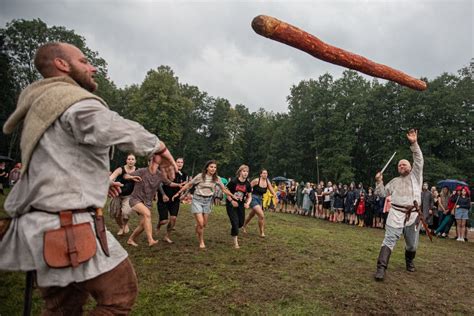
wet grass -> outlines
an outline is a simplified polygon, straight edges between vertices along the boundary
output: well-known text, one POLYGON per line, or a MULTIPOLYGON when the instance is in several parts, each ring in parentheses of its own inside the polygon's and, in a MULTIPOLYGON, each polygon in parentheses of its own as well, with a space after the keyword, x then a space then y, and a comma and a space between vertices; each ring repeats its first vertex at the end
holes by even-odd
MULTIPOLYGON (((258 238, 256 219, 251 223, 249 233, 241 236, 241 249, 233 249, 228 219, 224 207, 216 207, 212 213, 206 234, 207 251, 199 251, 194 231, 194 221, 189 211, 189 206, 183 206, 172 239, 176 242, 170 245, 160 242, 157 247, 148 248, 143 235, 138 248, 126 245, 126 237, 117 238, 128 251, 139 278, 139 296, 133 311, 133 315, 184 314, 204 315, 215 314, 248 315, 252 314, 273 315, 392 314, 451 314, 474 315, 472 283, 474 275, 474 243, 461 243, 451 240, 435 240, 432 244, 425 236, 421 236, 416 261, 417 273, 405 272, 403 240, 399 242, 392 256, 386 280, 383 284, 372 281, 375 264, 383 234, 383 230, 352 227, 294 215, 277 213, 266 213, 267 229, 267 239, 258 238)), ((21 315, 24 273, 12 273, 0 272, 0 315, 21 315)), ((39 314, 42 303, 36 292, 34 298, 34 314, 39 314)), ((109 230, 117 232, 117 226, 109 220, 109 230)), ((132 221, 132 228, 136 222, 136 216, 132 221)))

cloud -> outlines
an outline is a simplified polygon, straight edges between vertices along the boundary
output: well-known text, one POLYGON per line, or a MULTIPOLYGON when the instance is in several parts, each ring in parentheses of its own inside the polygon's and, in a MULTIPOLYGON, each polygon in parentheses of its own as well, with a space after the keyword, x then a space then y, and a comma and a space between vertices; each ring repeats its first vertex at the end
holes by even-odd
POLYGON ((211 95, 232 100, 236 104, 243 104, 251 109, 255 110, 261 107, 281 112, 286 111, 286 97, 292 84, 296 84, 303 78, 299 74, 295 65, 288 59, 273 59, 267 56, 248 56, 233 43, 218 45, 224 49, 218 49, 214 46, 206 46, 200 53, 198 58, 188 63, 178 71, 181 75, 180 80, 196 85, 211 95))
POLYGON ((33 19, 39 17, 49 25, 61 25, 84 36, 90 48, 97 51, 107 61, 110 77, 120 87, 142 82, 148 70, 164 65, 170 65, 182 82, 194 85, 213 96, 226 98, 233 104, 241 103, 254 110, 261 106, 268 110, 286 111, 286 97, 291 86, 302 80, 318 77, 327 72, 338 78, 345 69, 316 59, 305 53, 257 35, 250 27, 251 19, 260 14, 272 15, 313 34, 329 44, 334 45, 403 71, 416 77, 434 78, 444 72, 454 72, 468 64, 473 55, 473 3, 469 0, 358 1, 354 0, 301 2, 265 1, 254 2, 246 1, 64 1, 3 0, 0 5, 0 24, 4 25, 15 18, 33 19))

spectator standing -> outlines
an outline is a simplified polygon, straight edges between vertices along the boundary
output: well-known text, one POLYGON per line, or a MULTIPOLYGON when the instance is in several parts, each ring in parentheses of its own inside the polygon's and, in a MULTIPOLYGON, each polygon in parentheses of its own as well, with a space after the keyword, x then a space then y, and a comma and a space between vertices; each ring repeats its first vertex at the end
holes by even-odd
POLYGON ((356 222, 355 208, 356 200, 356 195, 355 186, 354 182, 351 182, 351 183, 348 190, 346 195, 345 208, 345 212, 346 212, 349 219, 349 225, 354 225, 356 222))
POLYGON ((450 195, 449 188, 446 186, 441 189, 441 192, 438 201, 438 224, 436 228, 434 229, 437 229, 441 224, 448 210, 448 204, 450 195))
POLYGON ((366 203, 365 222, 365 226, 368 227, 375 227, 375 220, 376 202, 376 198, 373 192, 373 191, 372 187, 369 187, 366 199, 366 203))
POLYGON ((358 222, 358 226, 360 227, 364 227, 364 218, 366 210, 366 206, 365 195, 363 191, 360 191, 360 194, 358 200, 357 199, 356 211, 358 222))
POLYGON ((437 228, 439 224, 438 204, 440 199, 439 194, 435 186, 432 186, 431 191, 432 196, 433 200, 433 205, 432 209, 433 221, 432 227, 431 227, 433 230, 437 228))
POLYGON ((339 183, 337 187, 335 188, 334 197, 334 206, 336 213, 335 221, 340 222, 338 223, 343 222, 344 218, 344 201, 346 194, 346 193, 343 187, 342 183, 339 183))
POLYGON ((297 185, 296 194, 296 211, 298 214, 301 210, 303 205, 303 192, 305 185, 303 181, 302 181, 297 185))
POLYGON ((303 204, 302 208, 303 210, 302 215, 306 216, 310 216, 311 215, 311 211, 313 208, 313 204, 310 197, 312 190, 310 182, 307 182, 304 189, 303 190, 303 204))
POLYGON ((328 181, 327 185, 324 189, 323 194, 323 219, 330 219, 331 201, 331 195, 333 191, 332 182, 330 181, 328 181))
POLYGON ((467 237, 466 232, 466 223, 469 218, 468 213, 471 205, 467 187, 463 187, 460 195, 456 202, 455 209, 455 216, 457 227, 457 241, 464 242, 466 237, 467 237))
MULTIPOLYGON (((431 192, 427 189, 429 188, 428 183, 424 182, 422 187, 421 198, 421 208, 425 221, 427 225, 432 226, 433 222, 433 198, 431 192)), ((424 228, 422 226, 420 231, 424 232, 424 228)))

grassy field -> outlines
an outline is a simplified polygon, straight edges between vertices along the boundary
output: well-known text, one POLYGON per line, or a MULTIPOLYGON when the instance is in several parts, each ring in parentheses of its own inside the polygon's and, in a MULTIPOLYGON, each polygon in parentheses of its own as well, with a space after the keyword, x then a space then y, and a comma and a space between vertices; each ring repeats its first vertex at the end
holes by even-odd
MULTIPOLYGON (((139 279, 139 296, 133 311, 133 315, 186 314, 203 315, 216 314, 313 315, 318 314, 409 314, 416 313, 474 315, 474 292, 472 287, 474 272, 474 243, 461 243, 451 240, 436 239, 432 244, 425 236, 421 236, 416 261, 417 273, 408 273, 405 269, 403 241, 399 242, 391 258, 385 282, 379 284, 373 280, 373 273, 383 235, 383 230, 352 227, 294 215, 277 213, 267 213, 267 239, 258 238, 256 219, 251 223, 249 233, 241 237, 241 249, 233 249, 230 234, 230 226, 224 207, 216 207, 212 213, 206 235, 207 251, 199 251, 194 231, 194 222, 187 205, 181 211, 173 238, 175 243, 170 245, 163 242, 152 248, 147 247, 143 235, 138 248, 126 245, 126 237, 118 238, 129 252, 139 279)), ((0 273, 0 315, 21 315, 24 273, 0 273)), ((40 314, 41 300, 35 291, 34 302, 34 315, 40 314)), ((117 226, 109 221, 109 230, 117 232, 117 226)))

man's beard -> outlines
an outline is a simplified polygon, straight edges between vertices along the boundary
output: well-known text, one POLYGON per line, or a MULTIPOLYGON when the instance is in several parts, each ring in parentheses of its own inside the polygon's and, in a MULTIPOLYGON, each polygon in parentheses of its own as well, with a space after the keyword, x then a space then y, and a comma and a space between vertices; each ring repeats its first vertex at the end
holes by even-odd
POLYGON ((82 72, 80 71, 76 68, 72 66, 71 69, 70 73, 70 77, 74 80, 83 88, 90 92, 94 92, 97 88, 98 87, 97 83, 93 80, 93 78, 89 76, 86 72, 82 72))
POLYGON ((411 171, 412 170, 406 170, 402 172, 399 172, 399 175, 404 177, 409 175, 411 171))

